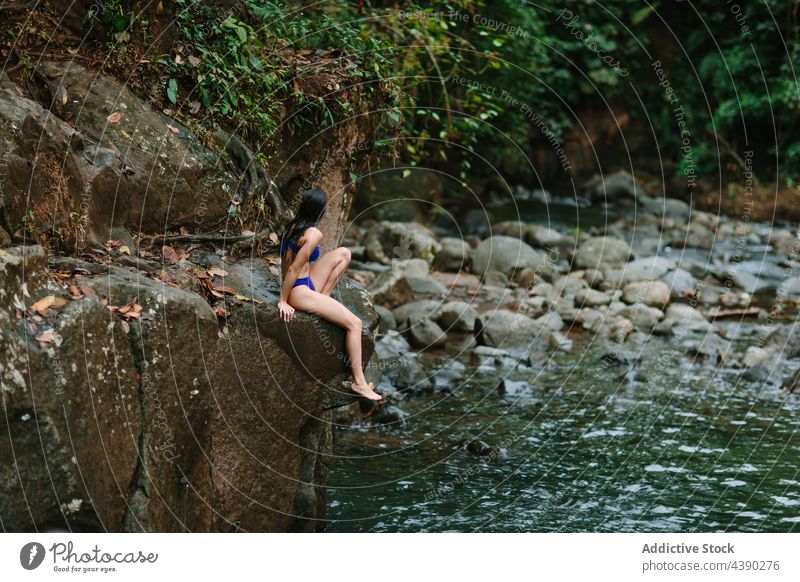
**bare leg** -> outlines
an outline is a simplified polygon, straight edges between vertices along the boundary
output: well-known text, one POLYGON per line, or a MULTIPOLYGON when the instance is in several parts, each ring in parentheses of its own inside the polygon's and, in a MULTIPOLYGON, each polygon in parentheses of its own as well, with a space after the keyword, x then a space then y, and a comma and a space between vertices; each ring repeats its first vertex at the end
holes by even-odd
POLYGON ((372 400, 381 400, 381 396, 374 392, 372 384, 367 382, 362 369, 362 323, 360 319, 342 304, 328 296, 312 290, 305 286, 298 286, 293 289, 289 297, 289 304, 299 310, 318 315, 328 321, 345 329, 346 333, 346 348, 354 381, 352 388, 358 394, 372 400))
POLYGON ((310 267, 310 275, 317 291, 324 295, 330 296, 332 291, 336 285, 344 275, 351 261, 351 252, 346 247, 339 247, 323 256, 310 267))

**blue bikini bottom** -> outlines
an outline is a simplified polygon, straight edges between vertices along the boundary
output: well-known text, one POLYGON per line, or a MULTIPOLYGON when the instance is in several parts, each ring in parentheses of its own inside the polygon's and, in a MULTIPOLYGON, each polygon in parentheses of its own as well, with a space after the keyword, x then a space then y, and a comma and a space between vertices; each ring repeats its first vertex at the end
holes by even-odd
POLYGON ((298 278, 294 284, 293 288, 301 285, 308 286, 312 291, 316 291, 316 290, 310 277, 306 277, 302 278, 298 278))

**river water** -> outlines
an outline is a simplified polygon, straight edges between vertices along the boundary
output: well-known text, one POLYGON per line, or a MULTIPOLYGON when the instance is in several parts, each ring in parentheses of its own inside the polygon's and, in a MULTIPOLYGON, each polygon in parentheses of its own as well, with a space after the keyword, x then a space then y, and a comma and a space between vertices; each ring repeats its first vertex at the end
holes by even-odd
MULTIPOLYGON (((387 532, 448 531, 468 532, 643 531, 676 532, 751 531, 790 532, 800 528, 800 396, 743 377, 741 369, 720 367, 692 358, 674 339, 653 336, 642 346, 623 346, 640 354, 634 367, 605 365, 602 357, 619 346, 588 334, 574 338, 572 350, 546 356, 544 365, 489 365, 455 349, 424 355, 429 373, 458 361, 466 367, 457 380, 438 373, 437 390, 398 403, 409 415, 400 427, 367 424, 337 431, 328 492, 328 531, 387 532), (458 443, 474 438, 507 450, 502 454, 475 456, 458 443), (497 388, 504 381, 505 394, 497 388)), ((739 355, 763 336, 763 328, 754 321, 721 325, 739 355)))
MULTIPOLYGON (((643 348, 639 364, 628 374, 625 367, 607 366, 602 358, 610 349, 589 337, 573 346, 572 353, 556 353, 543 369, 492 370, 473 365, 462 379, 427 396, 410 399, 401 405, 410 414, 402 427, 365 426, 338 432, 330 483, 328 531, 487 531, 492 532, 541 531, 793 531, 800 528, 800 399, 775 388, 741 380, 741 370, 718 368, 691 360, 668 340, 653 339, 643 348), (507 457, 470 455, 457 443, 468 438, 507 448, 507 457), (509 389, 502 395, 496 385, 505 376, 509 389)), ((754 325, 737 340, 742 350, 758 329, 754 325)), ((441 355, 442 365, 450 361, 450 355, 441 355)))

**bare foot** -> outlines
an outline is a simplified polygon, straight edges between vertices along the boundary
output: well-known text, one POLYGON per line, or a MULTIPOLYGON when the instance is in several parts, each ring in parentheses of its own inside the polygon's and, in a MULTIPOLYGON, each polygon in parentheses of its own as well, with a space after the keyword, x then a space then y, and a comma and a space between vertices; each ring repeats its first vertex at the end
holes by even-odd
POLYGON ((374 393, 373 387, 374 387, 372 382, 365 384, 356 384, 356 382, 352 382, 351 389, 357 394, 370 400, 381 400, 384 398, 375 392, 374 393))

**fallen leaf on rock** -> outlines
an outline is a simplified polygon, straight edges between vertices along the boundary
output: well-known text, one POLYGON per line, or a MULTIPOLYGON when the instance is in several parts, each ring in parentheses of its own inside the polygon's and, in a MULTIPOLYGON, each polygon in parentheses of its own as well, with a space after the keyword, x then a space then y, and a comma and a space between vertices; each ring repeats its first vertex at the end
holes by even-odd
POLYGON ((252 302, 256 304, 263 304, 263 302, 259 300, 245 296, 236 294, 234 298, 240 301, 247 301, 252 302))
POLYGON ((278 264, 280 263, 280 259, 276 257, 265 257, 265 260, 270 263, 274 264, 278 264))
POLYGON ((84 284, 79 289, 83 294, 89 296, 87 295, 97 296, 96 292, 93 288, 89 286, 84 284))
POLYGON ((49 295, 37 301, 31 306, 30 310, 34 313, 44 316, 48 315, 49 310, 54 304, 56 299, 54 295, 49 295))
POLYGON ((176 264, 181 260, 178 254, 171 246, 164 245, 162 248, 162 255, 164 259, 174 264, 176 264))
POLYGON ((279 239, 276 233, 273 232, 269 234, 269 240, 274 244, 278 244, 279 240, 279 239))
POLYGON ((166 126, 169 130, 175 134, 179 133, 179 129, 169 124, 166 125, 166 126))
POLYGON ((250 230, 245 230, 240 234, 243 236, 254 236, 256 233, 254 231, 250 230))
POLYGON ((120 245, 119 252, 122 254, 130 255, 131 253, 129 247, 126 245, 122 245, 121 247, 120 245))
POLYGON ((212 289, 212 291, 217 291, 215 292, 225 294, 232 295, 236 295, 236 291, 231 288, 224 285, 215 285, 212 289))
POLYGON ((228 272, 223 269, 216 267, 212 267, 207 270, 207 271, 209 275, 213 276, 224 277, 228 276, 228 272))
POLYGON ((201 61, 199 58, 191 54, 188 58, 189 63, 193 66, 195 67, 199 65, 200 65, 201 61))
POLYGON ((213 308, 213 309, 215 313, 218 317, 228 317, 230 314, 228 310, 223 306, 217 306, 213 308))
POLYGON ((280 273, 277 268, 272 265, 269 266, 269 270, 275 277, 280 276, 280 273))
POLYGON ((110 114, 107 118, 108 123, 113 124, 118 124, 120 121, 122 116, 120 112, 118 111, 110 114))

